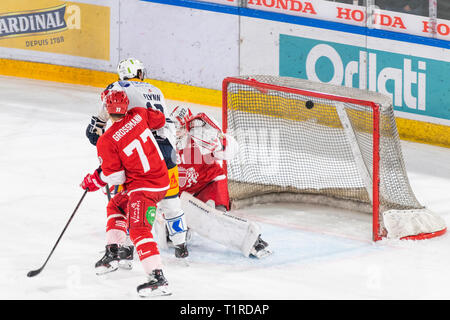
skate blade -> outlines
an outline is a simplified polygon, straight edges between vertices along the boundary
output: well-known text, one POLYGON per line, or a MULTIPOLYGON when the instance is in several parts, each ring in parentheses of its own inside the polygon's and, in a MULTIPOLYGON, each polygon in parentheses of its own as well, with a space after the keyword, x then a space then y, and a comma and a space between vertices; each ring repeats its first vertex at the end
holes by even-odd
POLYGON ((267 249, 263 249, 257 252, 253 253, 252 252, 252 257, 259 259, 262 259, 267 257, 273 254, 273 252, 271 250, 267 249))
POLYGON ((133 267, 133 261, 127 260, 125 261, 121 260, 118 265, 120 269, 129 270, 131 270, 133 267))
POLYGON ((163 286, 155 289, 149 288, 145 288, 138 291, 139 296, 144 298, 148 297, 167 296, 172 295, 172 293, 168 288, 168 286, 163 286))
POLYGON ((96 267, 95 269, 96 275, 100 276, 103 275, 113 272, 117 270, 118 270, 119 266, 117 262, 115 263, 110 263, 112 264, 108 267, 104 266, 96 267))
POLYGON ((173 264, 186 267, 188 267, 190 266, 190 260, 189 256, 184 258, 173 257, 172 259, 167 259, 170 260, 173 264))
POLYGON ((101 276, 106 274, 111 273, 118 270, 118 267, 113 268, 109 268, 100 267, 96 268, 96 275, 101 276))

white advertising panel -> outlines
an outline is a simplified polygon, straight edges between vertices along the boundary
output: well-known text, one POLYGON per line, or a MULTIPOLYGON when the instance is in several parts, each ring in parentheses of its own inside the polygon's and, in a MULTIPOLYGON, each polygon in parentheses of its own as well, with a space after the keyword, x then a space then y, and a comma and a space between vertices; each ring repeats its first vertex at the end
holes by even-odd
POLYGON ((59 0, 26 0, 22 1, 8 0, 2 0, 0 7, 0 57, 5 58, 55 64, 106 71, 113 70, 117 62, 119 50, 117 21, 119 14, 118 0, 114 1, 101 0, 97 1, 73 1, 67 2, 59 0))
POLYGON ((143 1, 133 1, 121 7, 121 14, 120 31, 121 57, 133 56, 143 61, 147 66, 148 77, 161 80, 215 89, 221 88, 221 82, 226 76, 238 74, 239 44, 239 16, 176 6, 171 6, 143 1))
POLYGON ((323 28, 289 24, 252 18, 242 18, 241 23, 241 74, 267 74, 300 78, 381 92, 392 97, 395 110, 401 117, 440 124, 450 125, 450 114, 448 86, 448 75, 450 71, 450 50, 441 48, 435 48, 422 44, 375 38, 340 31, 324 30, 323 28))
POLYGON ((0 58, 24 60, 114 72, 120 59, 132 57, 142 60, 147 67, 149 78, 219 90, 224 77, 242 74, 265 74, 294 77, 384 92, 393 98, 395 111, 403 117, 446 125, 450 124, 450 99, 448 74, 450 74, 450 21, 369 7, 346 4, 336 1, 266 0, 76 0, 69 2, 58 0, 3 0, 1 5, 0 24, 0 58))

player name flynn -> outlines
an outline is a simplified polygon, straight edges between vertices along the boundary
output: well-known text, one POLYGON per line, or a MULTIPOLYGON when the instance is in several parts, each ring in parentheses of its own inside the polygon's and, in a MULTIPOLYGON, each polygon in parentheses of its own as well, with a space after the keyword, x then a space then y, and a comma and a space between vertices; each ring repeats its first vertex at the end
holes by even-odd
POLYGON ((225 304, 221 307, 205 306, 197 306, 188 304, 180 308, 180 315, 201 315, 206 316, 209 318, 215 313, 229 315, 265 315, 270 308, 269 305, 261 304, 263 305, 238 304, 234 305, 230 304, 225 304))

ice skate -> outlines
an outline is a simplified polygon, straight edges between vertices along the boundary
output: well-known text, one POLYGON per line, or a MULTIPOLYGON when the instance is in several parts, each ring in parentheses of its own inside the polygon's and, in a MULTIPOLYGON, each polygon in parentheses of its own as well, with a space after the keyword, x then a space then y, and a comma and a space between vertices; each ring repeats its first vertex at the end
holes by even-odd
POLYGON ((250 252, 250 256, 253 257, 260 259, 268 256, 272 254, 272 252, 268 247, 268 243, 261 239, 261 236, 259 236, 254 246, 251 250, 250 252))
POLYGON ((145 283, 138 286, 137 289, 139 296, 143 297, 147 297, 164 296, 172 294, 168 287, 168 282, 164 276, 162 270, 156 268, 148 277, 148 282, 145 283))
POLYGON ((95 265, 96 274, 101 275, 115 271, 118 269, 119 253, 119 246, 116 244, 109 244, 111 245, 106 245, 106 250, 104 255, 95 265))
POLYGON ((182 243, 182 244, 174 246, 175 248, 175 257, 183 259, 188 257, 189 255, 189 254, 186 243, 182 243))
POLYGON ((120 267, 127 270, 132 269, 133 263, 133 256, 134 246, 121 246, 117 244, 111 244, 105 246, 106 250, 104 256, 95 264, 96 274, 101 275, 115 271, 120 267))
POLYGON ((134 250, 134 246, 130 245, 132 246, 119 246, 118 255, 119 255, 119 259, 118 266, 122 269, 124 269, 129 270, 133 268, 133 263, 134 255, 133 257, 134 250))

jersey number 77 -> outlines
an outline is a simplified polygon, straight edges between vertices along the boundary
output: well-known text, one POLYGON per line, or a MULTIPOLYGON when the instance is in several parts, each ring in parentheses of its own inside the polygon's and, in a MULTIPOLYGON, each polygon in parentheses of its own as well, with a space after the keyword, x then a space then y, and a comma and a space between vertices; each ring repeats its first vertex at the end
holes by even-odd
POLYGON ((163 156, 150 129, 146 128, 140 135, 140 139, 136 138, 123 149, 123 152, 129 157, 136 151, 138 155, 143 168, 144 173, 150 171, 150 164, 148 159, 144 151, 143 145, 148 141, 153 144, 154 147, 157 151, 159 155, 161 160, 163 160, 163 156))

